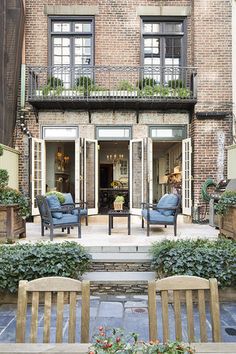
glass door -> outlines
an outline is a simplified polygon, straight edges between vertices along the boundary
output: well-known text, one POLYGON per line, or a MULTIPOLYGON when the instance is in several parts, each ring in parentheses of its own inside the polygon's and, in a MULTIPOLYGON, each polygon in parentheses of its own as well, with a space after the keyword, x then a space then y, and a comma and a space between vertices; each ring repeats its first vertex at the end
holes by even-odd
POLYGON ((144 192, 145 188, 144 183, 144 139, 135 139, 130 141, 130 184, 129 182, 130 188, 130 212, 133 214, 141 215, 141 203, 144 202, 144 192))
POLYGON ((192 209, 191 188, 191 152, 192 154, 191 139, 189 138, 182 140, 182 193, 182 210, 183 214, 191 216, 192 209))

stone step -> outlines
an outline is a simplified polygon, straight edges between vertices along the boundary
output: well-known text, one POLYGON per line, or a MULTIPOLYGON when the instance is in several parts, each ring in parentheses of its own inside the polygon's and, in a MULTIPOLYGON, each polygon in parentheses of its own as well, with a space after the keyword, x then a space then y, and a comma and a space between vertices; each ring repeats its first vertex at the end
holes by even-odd
POLYGON ((154 280, 156 277, 156 273, 154 272, 91 272, 83 275, 83 279, 85 280, 89 280, 94 283, 135 283, 146 282, 150 280, 154 280))
POLYGON ((145 254, 149 253, 150 247, 151 246, 85 246, 85 249, 90 253, 108 253, 112 254, 117 253, 147 253, 145 254))
POLYGON ((123 262, 130 263, 143 263, 150 262, 152 257, 149 253, 140 253, 136 252, 131 253, 127 252, 126 253, 120 252, 116 253, 110 252, 104 253, 100 252, 98 253, 94 252, 96 253, 91 253, 93 262, 104 262, 121 263, 125 263, 123 262))

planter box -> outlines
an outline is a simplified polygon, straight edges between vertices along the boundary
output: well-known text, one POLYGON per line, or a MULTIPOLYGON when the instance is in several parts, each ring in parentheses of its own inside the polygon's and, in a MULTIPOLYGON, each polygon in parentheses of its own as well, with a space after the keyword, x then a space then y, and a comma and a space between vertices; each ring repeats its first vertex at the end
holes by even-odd
POLYGON ((124 202, 115 202, 113 203, 114 207, 114 210, 123 210, 123 206, 124 202))
POLYGON ((236 240, 236 206, 233 206, 229 208, 229 210, 226 215, 222 216, 219 217, 219 223, 220 233, 224 234, 225 236, 236 240))
POLYGON ((26 237, 25 228, 25 220, 20 216, 19 211, 19 207, 16 203, 11 205, 0 205, 0 238, 4 237, 5 238, 10 239, 21 238, 26 237))

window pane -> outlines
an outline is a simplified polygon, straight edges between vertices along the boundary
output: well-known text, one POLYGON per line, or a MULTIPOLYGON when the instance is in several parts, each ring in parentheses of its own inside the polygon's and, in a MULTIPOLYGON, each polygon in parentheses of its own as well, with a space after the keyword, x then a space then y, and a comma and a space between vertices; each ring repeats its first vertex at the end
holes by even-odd
POLYGON ((61 23, 53 23, 53 32, 61 32, 61 23))
POLYGON ((62 43, 63 46, 69 46, 70 44, 70 39, 68 38, 63 38, 62 43))
POLYGON ((57 65, 61 64, 62 62, 61 61, 61 57, 59 56, 54 56, 54 64, 57 65))
POLYGON ((75 23, 75 32, 80 32, 78 33, 86 32, 90 32, 92 31, 92 27, 91 22, 83 22, 79 23, 75 23))
POLYGON ((65 57, 65 55, 69 56, 70 54, 70 48, 68 47, 63 47, 63 49, 62 53, 65 57))
POLYGON ((54 55, 61 55, 62 48, 60 47, 54 47, 54 55))
POLYGON ((83 38, 83 46, 91 46, 91 38, 83 38))
POLYGON ((75 55, 82 55, 83 48, 81 47, 75 47, 75 55))
POLYGON ((170 22, 165 24, 165 32, 168 33, 181 33, 183 31, 182 24, 183 23, 181 23, 170 22))
POLYGON ((53 32, 70 32, 70 23, 55 22, 54 24, 53 22, 53 32))
POLYGON ((75 64, 77 65, 81 65, 82 63, 82 57, 80 56, 76 56, 75 59, 75 64))
POLYGON ((91 23, 83 23, 83 32, 91 32, 91 23))
POLYGON ((61 38, 55 38, 53 39, 54 45, 61 45, 62 41, 61 38))
POLYGON ((62 26, 62 32, 70 32, 70 24, 68 23, 63 23, 62 26))
POLYGON ((62 63, 67 65, 70 64, 70 57, 66 56, 65 56, 63 57, 62 58, 63 63, 62 61, 62 63))
POLYGON ((156 33, 160 32, 160 24, 158 23, 151 23, 147 22, 149 23, 144 23, 143 30, 146 33, 156 33))
POLYGON ((75 32, 82 32, 82 23, 75 23, 75 32))

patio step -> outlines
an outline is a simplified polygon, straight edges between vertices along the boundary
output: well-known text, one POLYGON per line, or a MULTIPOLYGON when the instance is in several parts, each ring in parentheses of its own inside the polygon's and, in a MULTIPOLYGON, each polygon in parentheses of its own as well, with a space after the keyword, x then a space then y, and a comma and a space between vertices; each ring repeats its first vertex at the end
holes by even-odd
POLYGON ((89 272, 91 273, 86 273, 83 275, 83 279, 88 280, 89 280, 94 283, 111 283, 113 282, 118 283, 129 282, 127 283, 147 282, 147 281, 155 279, 157 273, 153 272, 89 272))
POLYGON ((121 263, 122 262, 139 262, 137 263, 144 262, 150 262, 152 256, 148 253, 123 253, 105 253, 99 252, 101 253, 91 253, 93 262, 113 262, 111 263, 117 262, 121 263))

